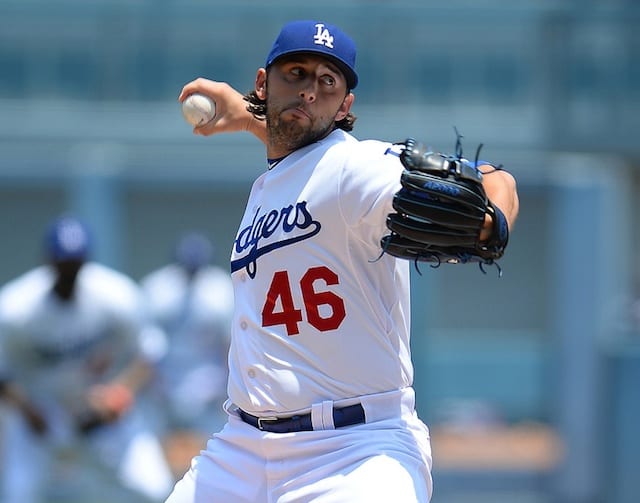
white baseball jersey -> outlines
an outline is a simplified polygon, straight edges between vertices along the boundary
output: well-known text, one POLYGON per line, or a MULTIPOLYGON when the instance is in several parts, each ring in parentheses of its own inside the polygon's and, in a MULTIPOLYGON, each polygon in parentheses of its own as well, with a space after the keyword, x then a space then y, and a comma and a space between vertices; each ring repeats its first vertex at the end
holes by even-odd
POLYGON ((88 437, 77 436, 74 416, 82 412, 86 393, 91 385, 108 381, 133 358, 143 354, 142 336, 146 325, 141 294, 136 284, 125 275, 95 263, 86 263, 79 271, 72 300, 64 303, 52 291, 56 273, 48 266, 39 267, 6 284, 0 291, 0 373, 13 379, 23 388, 47 420, 47 437, 36 437, 17 416, 8 418, 5 425, 7 429, 3 463, 12 468, 2 471, 8 498, 14 497, 26 502, 35 494, 47 486, 48 465, 58 449, 85 449, 86 467, 101 459, 107 466, 121 458, 120 475, 128 485, 158 499, 169 490, 173 479, 158 444, 139 421, 134 409, 121 419, 88 437), (152 464, 131 463, 131 459, 140 455, 154 459, 152 464), (28 486, 19 483, 28 474, 28 486), (87 445, 85 438, 94 442, 87 445))
POLYGON ((137 291, 123 276, 97 264, 84 264, 78 275, 74 299, 64 303, 54 295, 51 289, 55 279, 55 272, 46 265, 33 270, 7 284, 0 293, 0 353, 4 356, 2 365, 35 399, 58 404, 68 410, 74 408, 80 397, 91 384, 104 381, 123 364, 123 355, 127 361, 139 352, 138 339, 142 326, 142 300, 137 291))
POLYGON ((169 342, 167 352, 158 365, 159 373, 158 392, 164 406, 169 408, 169 423, 175 422, 174 426, 203 427, 209 433, 214 426, 213 422, 226 419, 221 407, 226 395, 227 361, 233 305, 233 288, 229 273, 218 267, 210 266, 200 268, 190 282, 185 270, 177 264, 169 264, 148 274, 140 282, 148 304, 150 314, 168 335, 169 342))
POLYGON ((229 361, 230 368, 229 391, 230 400, 245 411, 258 414, 271 413, 280 414, 307 409, 314 403, 396 390, 411 386, 413 377, 409 343, 410 323, 409 262, 381 254, 380 240, 388 231, 385 224, 387 214, 392 212, 392 197, 399 190, 402 167, 393 144, 377 141, 359 141, 344 131, 335 130, 324 139, 294 152, 257 179, 253 185, 232 252, 231 265, 236 304, 229 361))

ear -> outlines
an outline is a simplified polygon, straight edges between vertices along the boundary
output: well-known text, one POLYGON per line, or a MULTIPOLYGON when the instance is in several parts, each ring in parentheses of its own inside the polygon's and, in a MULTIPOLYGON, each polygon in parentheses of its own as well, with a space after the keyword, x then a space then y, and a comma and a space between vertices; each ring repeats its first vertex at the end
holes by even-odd
POLYGON ((336 122, 341 120, 345 118, 349 112, 353 104, 355 97, 353 93, 348 93, 344 99, 334 119, 336 122))
POLYGON ((264 68, 259 68, 256 75, 255 86, 255 91, 258 97, 262 100, 266 100, 266 87, 267 73, 264 68))

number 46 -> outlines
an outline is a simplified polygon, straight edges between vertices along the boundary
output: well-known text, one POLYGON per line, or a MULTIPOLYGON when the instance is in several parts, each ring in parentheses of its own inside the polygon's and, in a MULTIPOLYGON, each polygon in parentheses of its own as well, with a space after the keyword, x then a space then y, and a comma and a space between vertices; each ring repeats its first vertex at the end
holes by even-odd
MULTIPOLYGON (((328 331, 338 329, 346 315, 344 300, 330 291, 316 291, 314 287, 315 281, 322 280, 327 285, 334 285, 339 283, 338 275, 325 266, 320 266, 309 269, 301 278, 299 284, 308 323, 320 331, 328 331), (321 305, 328 305, 331 309, 331 314, 327 317, 321 317, 320 310, 321 305)), ((267 294, 267 298, 262 310, 262 326, 285 325, 288 336, 299 334, 298 324, 303 320, 302 310, 295 307, 288 273, 287 271, 277 271, 274 275, 267 294), (280 302, 280 310, 276 311, 278 298, 280 302)))

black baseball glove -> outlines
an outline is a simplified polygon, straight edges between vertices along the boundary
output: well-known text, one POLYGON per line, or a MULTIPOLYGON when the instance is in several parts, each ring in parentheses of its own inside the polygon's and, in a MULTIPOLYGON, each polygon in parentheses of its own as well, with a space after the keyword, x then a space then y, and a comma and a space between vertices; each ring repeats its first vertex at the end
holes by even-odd
POLYGON ((479 263, 481 269, 486 265, 491 265, 502 256, 507 245, 509 233, 506 220, 501 211, 488 200, 482 184, 483 174, 470 162, 462 158, 459 135, 455 155, 449 156, 433 152, 411 138, 404 141, 400 159, 405 169, 401 176, 402 188, 394 195, 393 206, 396 212, 388 215, 386 223, 391 233, 381 238, 382 251, 394 256, 419 262, 431 262, 436 267, 443 263, 455 264, 472 262, 479 263), (489 241, 480 242, 480 234, 487 214, 491 217, 493 228, 489 241))

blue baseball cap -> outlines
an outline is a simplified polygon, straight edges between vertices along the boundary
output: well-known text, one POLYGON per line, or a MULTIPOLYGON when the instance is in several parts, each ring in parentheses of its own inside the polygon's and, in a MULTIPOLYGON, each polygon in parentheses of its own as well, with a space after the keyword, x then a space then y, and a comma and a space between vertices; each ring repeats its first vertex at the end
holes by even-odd
POLYGON ((79 220, 70 216, 63 216, 52 222, 48 228, 45 235, 45 251, 49 259, 54 261, 75 260, 85 260, 89 254, 90 244, 90 237, 88 228, 79 220))
POLYGON ((355 70, 356 48, 354 41, 347 35, 334 25, 316 21, 303 20, 290 22, 284 26, 273 45, 267 58, 265 68, 269 67, 279 58, 286 55, 301 53, 314 53, 326 56, 335 63, 344 75, 349 89, 354 89, 358 83, 358 77, 355 70))
POLYGON ((185 234, 178 241, 175 251, 175 258, 178 263, 189 271, 195 271, 209 264, 213 257, 214 251, 214 247, 210 240, 201 233, 193 231, 185 234))

